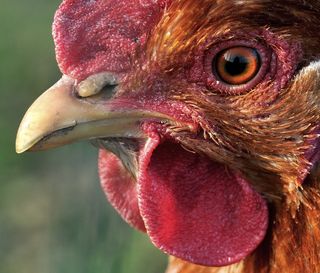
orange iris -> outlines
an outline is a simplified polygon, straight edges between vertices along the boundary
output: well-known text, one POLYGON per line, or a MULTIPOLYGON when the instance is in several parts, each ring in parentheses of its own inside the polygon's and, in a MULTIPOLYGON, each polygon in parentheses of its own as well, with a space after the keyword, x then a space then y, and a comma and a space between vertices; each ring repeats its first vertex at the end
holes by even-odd
POLYGON ((239 46, 226 49, 219 53, 215 59, 213 65, 213 69, 215 69, 220 79, 221 80, 228 84, 235 85, 239 85, 247 83, 255 77, 260 69, 261 63, 260 57, 257 51, 253 48, 243 46, 239 46))

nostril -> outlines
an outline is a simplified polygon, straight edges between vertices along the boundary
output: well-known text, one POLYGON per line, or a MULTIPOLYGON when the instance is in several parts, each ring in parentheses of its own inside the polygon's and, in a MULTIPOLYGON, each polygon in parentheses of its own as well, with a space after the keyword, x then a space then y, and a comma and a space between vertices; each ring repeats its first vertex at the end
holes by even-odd
POLYGON ((104 100, 105 99, 110 99, 115 95, 117 88, 118 84, 112 84, 114 85, 109 84, 105 84, 107 85, 103 86, 100 92, 104 100))
POLYGON ((76 85, 75 89, 76 91, 78 96, 84 98, 86 97, 90 97, 102 92, 108 97, 112 97, 118 84, 118 80, 117 77, 110 73, 104 72, 106 73, 101 73, 93 75, 84 80, 76 85))

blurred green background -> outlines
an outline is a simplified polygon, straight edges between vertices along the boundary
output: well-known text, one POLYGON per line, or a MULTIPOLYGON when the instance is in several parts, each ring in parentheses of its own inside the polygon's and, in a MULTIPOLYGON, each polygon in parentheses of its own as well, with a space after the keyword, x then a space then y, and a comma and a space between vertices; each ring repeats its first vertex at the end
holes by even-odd
POLYGON ((153 247, 145 235, 135 231, 123 222, 107 202, 100 187, 97 172, 97 150, 87 143, 81 143, 45 152, 16 155, 14 151, 15 134, 20 121, 24 113, 33 100, 61 76, 56 64, 51 33, 51 26, 53 15, 60 1, 56 0, 30 0, 26 1, 10 0, 1 0, 0 15, 0 155, 0 273, 83 273, 160 273, 164 271, 167 258, 153 247))

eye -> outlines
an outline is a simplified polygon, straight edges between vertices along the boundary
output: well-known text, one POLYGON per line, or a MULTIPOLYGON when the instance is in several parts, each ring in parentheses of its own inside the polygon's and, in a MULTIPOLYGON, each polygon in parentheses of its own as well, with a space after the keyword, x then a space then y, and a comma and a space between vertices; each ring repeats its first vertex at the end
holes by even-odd
POLYGON ((209 90, 227 95, 239 95, 254 89, 257 85, 263 82, 267 83, 274 75, 277 66, 275 57, 272 48, 260 41, 240 40, 230 40, 228 41, 223 41, 213 45, 205 52, 204 59, 204 79, 209 90))
POLYGON ((213 59, 212 64, 212 69, 213 73, 216 73, 219 79, 224 82, 231 85, 241 85, 246 83, 253 79, 258 73, 261 66, 261 59, 259 54, 256 49, 242 46, 239 46, 226 49, 217 54, 217 56, 213 59))

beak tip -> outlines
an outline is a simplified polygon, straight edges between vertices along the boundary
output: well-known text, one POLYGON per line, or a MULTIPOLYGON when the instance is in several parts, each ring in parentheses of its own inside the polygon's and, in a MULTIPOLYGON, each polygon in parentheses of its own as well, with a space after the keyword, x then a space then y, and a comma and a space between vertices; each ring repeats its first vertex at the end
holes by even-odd
POLYGON ((31 139, 25 135, 23 131, 21 133, 20 127, 19 129, 16 137, 15 150, 17 154, 21 154, 29 150, 34 146, 37 141, 37 139, 31 139))
POLYGON ((17 139, 15 147, 15 150, 17 154, 21 154, 28 150, 28 146, 27 148, 26 145, 21 145, 21 142, 17 141, 19 140, 17 139))
POLYGON ((16 148, 16 152, 17 154, 21 154, 25 152, 27 149, 22 149, 16 148))

